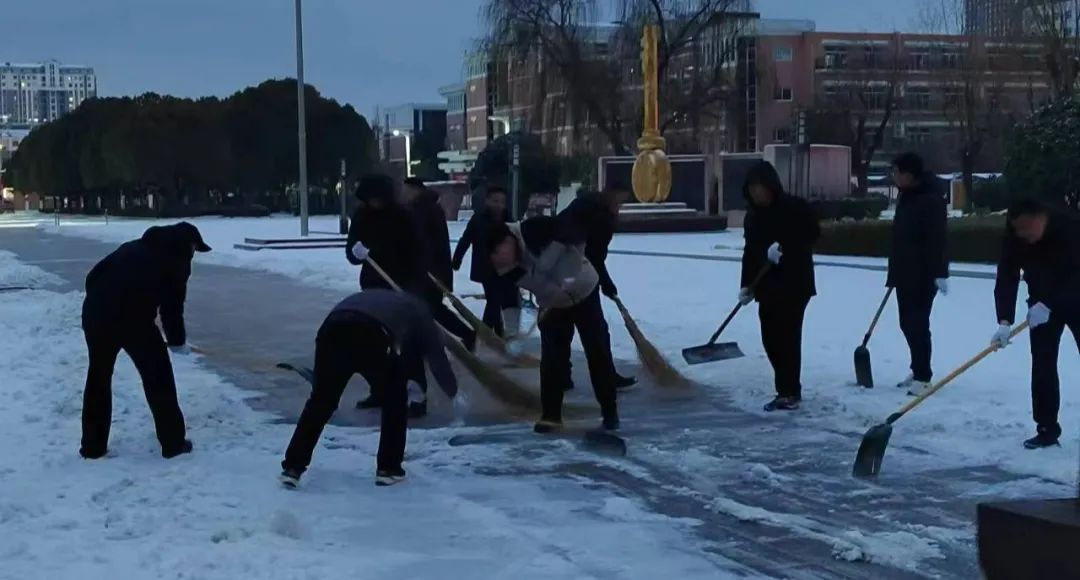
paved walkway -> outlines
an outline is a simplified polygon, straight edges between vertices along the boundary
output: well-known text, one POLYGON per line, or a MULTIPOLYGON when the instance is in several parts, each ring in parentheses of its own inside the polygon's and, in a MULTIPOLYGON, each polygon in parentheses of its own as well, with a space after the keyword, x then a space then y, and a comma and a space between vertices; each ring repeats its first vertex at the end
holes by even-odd
MULTIPOLYGON (((660 514, 698 519, 697 534, 717 553, 763 575, 787 578, 973 578, 979 576, 973 541, 974 504, 1022 479, 1029 490, 1033 481, 982 464, 942 468, 927 453, 893 441, 882 478, 869 482, 852 479, 849 472, 859 437, 848 433, 808 430, 794 415, 764 418, 734 409, 716 390, 699 387, 691 398, 666 395, 646 381, 642 388, 621 399, 631 453, 622 460, 604 459, 568 448, 566 442, 526 439, 512 445, 511 462, 473 465, 480 475, 512 478, 528 472, 579 478, 585 485, 601 485, 615 494, 638 499, 660 514)), ((339 295, 272 274, 196 263, 190 286, 187 312, 192 341, 207 350, 206 364, 240 386, 264 393, 251 404, 278 413, 284 421, 293 421, 309 389, 296 377, 272 368, 274 363, 310 353, 315 329, 339 295)), ((112 249, 112 245, 54 235, 35 229, 0 230, 0 247, 67 280, 70 289, 78 289, 91 264, 112 249)), ((373 425, 373 415, 353 410, 352 403, 364 395, 365 387, 357 380, 334 420, 345 425, 373 425)), ((416 427, 445 425, 448 415, 445 403, 436 397, 433 416, 416 427)), ((1047 496, 1069 493, 1068 487, 1042 481, 1047 496)), ((579 401, 589 400, 587 387, 572 394, 579 401)), ((475 394, 479 387, 466 377, 463 388, 475 394)), ((586 365, 578 360, 574 371, 583 373, 586 365)), ((524 380, 536 371, 517 374, 524 380)))

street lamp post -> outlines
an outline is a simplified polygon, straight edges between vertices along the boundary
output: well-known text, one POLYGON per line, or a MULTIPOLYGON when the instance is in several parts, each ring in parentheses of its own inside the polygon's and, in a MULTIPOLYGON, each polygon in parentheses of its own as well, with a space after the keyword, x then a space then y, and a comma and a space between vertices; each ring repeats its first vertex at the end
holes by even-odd
POLYGON ((307 237, 309 232, 308 182, 307 167, 306 134, 305 89, 303 58, 302 7, 302 0, 295 0, 296 45, 297 59, 298 122, 299 176, 299 186, 298 190, 301 222, 301 237, 307 237))
POLYGON ((391 132, 394 137, 399 137, 404 136, 405 152, 406 178, 413 177, 414 175, 412 167, 414 163, 411 156, 411 143, 413 135, 411 130, 404 130, 396 129, 391 132))

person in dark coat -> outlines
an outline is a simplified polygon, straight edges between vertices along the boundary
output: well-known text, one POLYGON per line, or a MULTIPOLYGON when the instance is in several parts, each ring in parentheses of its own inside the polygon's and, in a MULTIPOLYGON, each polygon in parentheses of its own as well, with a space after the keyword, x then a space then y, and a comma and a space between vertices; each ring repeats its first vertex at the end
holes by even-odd
POLYGON ((740 303, 745 305, 757 299, 763 344, 774 371, 777 396, 765 406, 765 411, 798 410, 802 399, 801 368, 801 348, 804 317, 809 301, 816 293, 812 247, 821 233, 818 222, 809 202, 785 193, 776 170, 767 162, 763 161, 749 169, 744 186, 744 195, 750 204, 744 223, 745 244, 742 260, 740 303), (765 275, 755 287, 751 287, 756 276, 767 267, 765 275))
MULTIPOLYGON (((618 289, 609 272, 606 263, 610 245, 615 232, 620 208, 630 197, 629 189, 615 183, 600 192, 586 192, 576 198, 558 215, 559 219, 572 221, 571 226, 585 233, 585 255, 598 273, 601 293, 614 301, 618 296, 618 289)), ((616 388, 626 388, 636 384, 636 378, 616 375, 616 388)))
POLYGON ((383 393, 381 428, 376 470, 376 485, 384 486, 402 482, 406 476, 402 463, 406 446, 408 377, 424 372, 425 362, 447 396, 454 400, 456 413, 461 411, 463 402, 458 392, 458 384, 446 355, 439 331, 426 304, 415 296, 390 290, 371 289, 349 296, 335 306, 317 333, 313 388, 301 414, 282 463, 281 482, 294 489, 310 463, 321 433, 337 408, 350 378, 359 372, 370 385, 383 393))
POLYGON ((934 300, 938 292, 948 294, 949 261, 947 255, 947 205, 937 178, 924 170, 922 158, 908 152, 893 161, 892 177, 900 192, 892 228, 892 246, 888 264, 887 286, 896 290, 900 326, 910 349, 910 376, 897 386, 907 388, 910 395, 917 395, 929 388, 932 377, 930 317, 934 300))
MULTIPOLYGON (((423 181, 417 178, 406 178, 402 188, 402 200, 417 222, 417 229, 421 236, 425 267, 423 283, 423 297, 431 309, 436 322, 449 333, 459 338, 468 350, 475 351, 477 333, 445 305, 442 290, 427 277, 429 273, 434 276, 450 291, 453 287, 449 235, 445 210, 439 202, 438 194, 427 189, 423 181)), ((426 374, 422 372, 412 379, 421 387, 421 399, 409 401, 410 418, 418 418, 427 414, 426 400, 427 384, 426 374)))
POLYGON ((123 350, 130 357, 140 375, 153 418, 163 457, 170 458, 192 451, 192 443, 186 439, 185 421, 178 402, 175 381, 167 346, 179 355, 189 353, 183 312, 194 253, 211 251, 195 226, 186 222, 168 226, 155 226, 148 229, 140 239, 125 243, 94 266, 86 277, 86 295, 82 310, 82 325, 89 353, 89 364, 84 393, 80 455, 88 460, 106 456, 110 431, 112 406, 111 379, 118 354, 123 350), (159 315, 165 339, 155 322, 159 315))
POLYGON ((424 270, 424 253, 422 241, 412 215, 395 197, 394 180, 388 176, 380 174, 364 175, 359 181, 355 192, 360 204, 354 213, 348 234, 345 252, 347 260, 354 265, 361 266, 360 289, 384 288, 392 288, 367 260, 368 256, 385 270, 392 280, 404 289, 420 294, 426 286, 424 270))
POLYGON ((1057 445, 1062 430, 1058 420, 1060 401, 1060 383, 1057 365, 1061 339, 1067 326, 1080 350, 1080 218, 1073 214, 1058 213, 1035 201, 1022 201, 1010 208, 996 279, 995 298, 999 326, 991 342, 1000 347, 1007 346, 1015 315, 1019 284, 1022 275, 1028 290, 1026 319, 1029 324, 1032 359, 1032 375, 1031 382, 1033 417, 1037 427, 1036 435, 1023 443, 1027 449, 1036 449, 1057 445))
POLYGON ((541 434, 562 428, 562 404, 567 384, 571 377, 571 344, 575 329, 579 334, 588 364, 590 378, 602 413, 603 427, 612 430, 619 428, 615 382, 616 373, 612 361, 609 332, 600 302, 599 275, 584 254, 585 233, 574 229, 571 222, 547 216, 537 216, 516 224, 494 224, 487 236, 489 257, 496 274, 510 280, 533 293, 542 312, 538 326, 541 338, 541 392, 542 414, 534 429, 541 434))
POLYGON ((514 322, 514 311, 520 312, 520 294, 517 286, 495 275, 488 257, 488 244, 485 237, 494 224, 512 222, 507 206, 507 192, 502 187, 494 186, 487 189, 485 196, 485 206, 474 212, 457 244, 453 255, 452 266, 455 271, 460 270, 466 253, 472 248, 473 254, 470 270, 470 280, 482 285, 485 298, 485 306, 481 320, 500 337, 507 335, 503 315, 506 310, 510 322, 514 322))

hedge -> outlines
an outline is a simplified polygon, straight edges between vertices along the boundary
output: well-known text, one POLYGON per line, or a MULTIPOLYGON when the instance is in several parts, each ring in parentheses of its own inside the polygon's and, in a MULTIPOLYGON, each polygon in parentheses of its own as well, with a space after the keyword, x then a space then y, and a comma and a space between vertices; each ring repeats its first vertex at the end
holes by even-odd
POLYGON ((853 219, 857 220, 876 219, 889 207, 889 200, 885 196, 877 195, 871 195, 863 198, 850 198, 827 200, 811 200, 810 203, 819 219, 824 220, 832 220, 853 219))
MULTIPOLYGON (((892 221, 875 220, 855 222, 822 222, 822 235, 815 247, 815 254, 875 257, 889 257, 892 240, 892 221)), ((1004 217, 1000 215, 989 215, 950 219, 948 223, 948 253, 951 261, 974 263, 996 263, 1000 253, 1001 242, 1004 231, 1004 217)))

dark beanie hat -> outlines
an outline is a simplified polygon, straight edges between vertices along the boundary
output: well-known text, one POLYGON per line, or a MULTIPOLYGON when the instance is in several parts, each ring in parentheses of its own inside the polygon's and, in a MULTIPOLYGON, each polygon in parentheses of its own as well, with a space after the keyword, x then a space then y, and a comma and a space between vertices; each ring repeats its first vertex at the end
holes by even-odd
POLYGON ((374 199, 391 200, 394 195, 394 181, 390 176, 383 174, 368 174, 361 177, 358 182, 355 193, 356 197, 361 201, 365 201, 374 199))
POLYGON ((924 172, 924 163, 921 157, 914 153, 904 153, 895 158, 891 164, 901 173, 906 173, 918 177, 922 176, 924 172))

